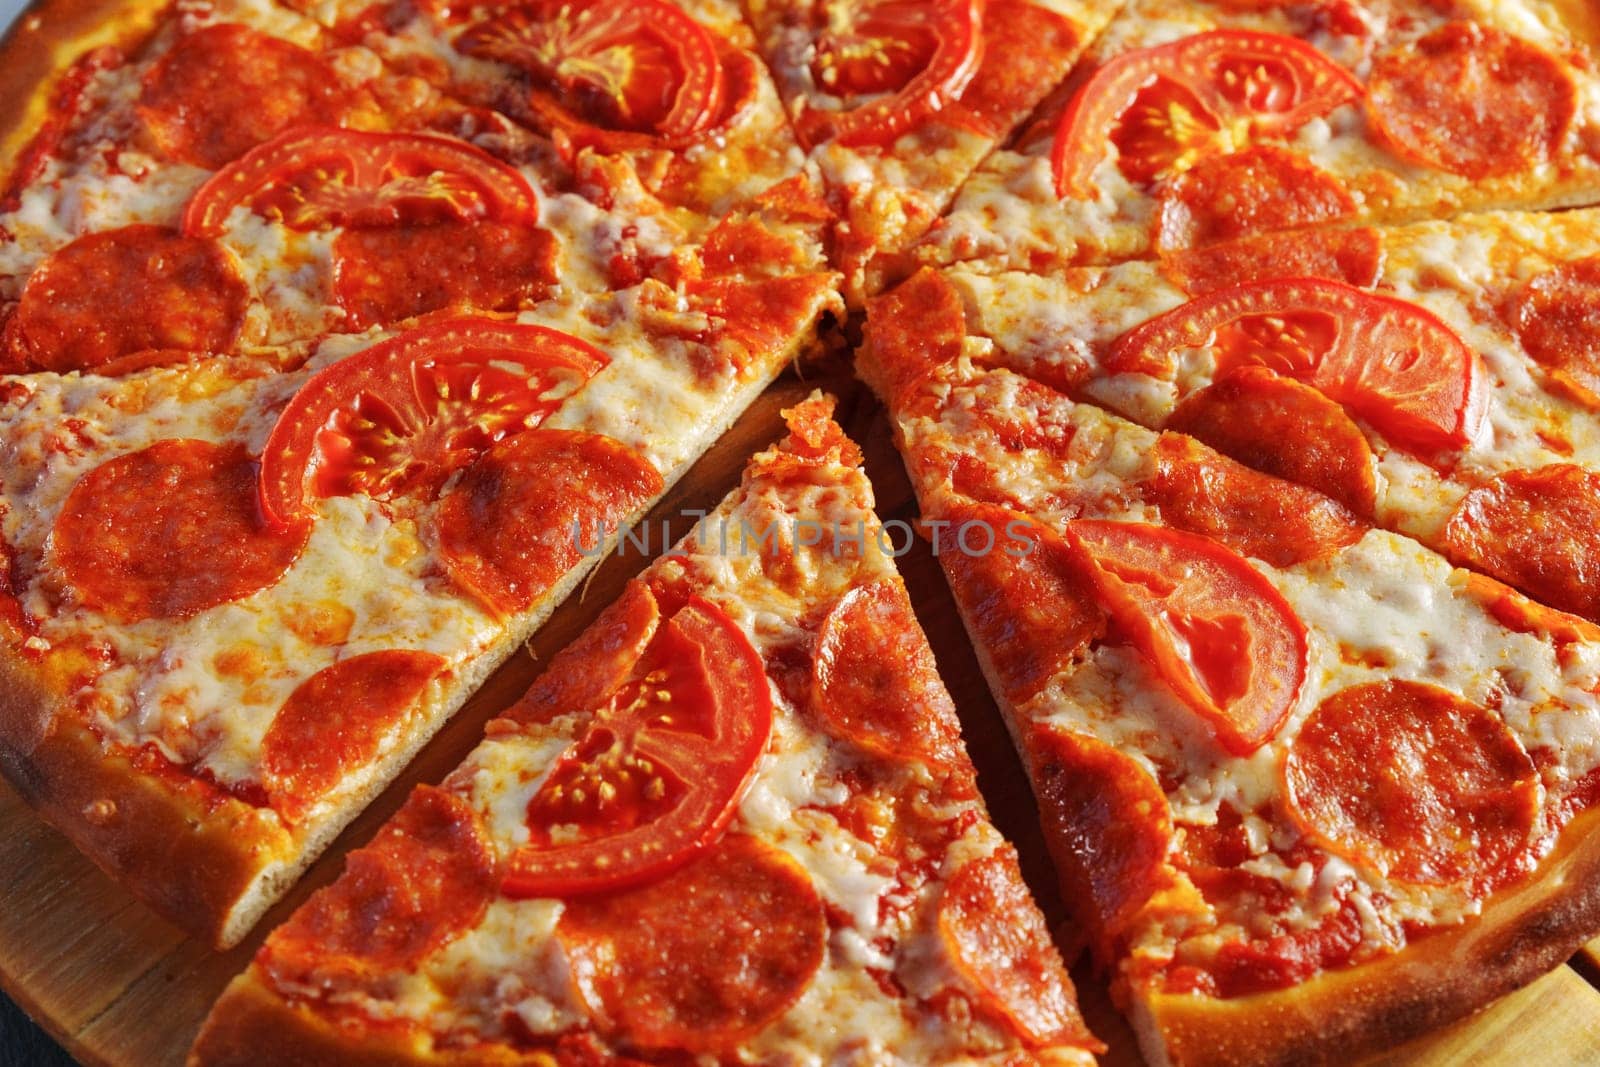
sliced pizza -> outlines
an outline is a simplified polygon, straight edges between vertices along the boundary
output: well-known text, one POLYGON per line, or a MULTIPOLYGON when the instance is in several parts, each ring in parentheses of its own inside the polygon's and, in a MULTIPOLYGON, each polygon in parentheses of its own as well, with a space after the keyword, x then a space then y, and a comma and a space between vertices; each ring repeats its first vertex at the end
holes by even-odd
MULTIPOLYGON (((645 510, 812 338, 818 318, 838 302, 815 239, 758 274, 730 267, 711 240, 675 287, 658 281, 520 318, 435 315, 398 330, 328 337, 292 372, 226 356, 116 377, 44 373, 0 379, 6 447, 0 458, 5 564, 0 762, 19 791, 95 860, 171 921, 200 936, 230 945, 575 584, 620 524, 645 510)), ((764 206, 726 220, 729 239, 777 241, 764 206)))
POLYGON ((1600 849, 1593 832, 1600 793, 1600 628, 1530 600, 1399 535, 1372 527, 1335 499, 1247 468, 1189 436, 1143 428, 1006 369, 981 367, 957 291, 931 272, 882 297, 871 307, 861 368, 887 401, 927 526, 991 685, 1027 764, 1062 885, 1151 1062, 1189 1065, 1347 1062, 1466 1013, 1557 965, 1600 928, 1600 849))
POLYGON ((901 256, 945 210, 973 168, 1011 133, 1066 74, 1118 5, 1075 0, 888 0, 747 0, 746 8, 802 144, 827 183, 840 221, 835 246, 836 264, 845 275, 846 298, 854 305, 904 270, 901 256))
POLYGON ((1594 71, 1600 24, 1583 4, 1490 0, 1270 3, 1134 0, 1100 38, 1073 89, 1015 145, 994 154, 975 174, 920 254, 929 262, 977 261, 987 269, 1052 270, 1061 265, 1108 262, 1187 249, 1266 232, 1353 223, 1396 223, 1493 208, 1546 208, 1600 202, 1600 79, 1594 71))
POLYGON ((981 362, 1014 369, 1154 429, 1179 429, 1264 472, 1317 488, 1380 525, 1415 537, 1463 565, 1479 569, 1554 607, 1600 621, 1600 582, 1592 562, 1600 553, 1600 340, 1595 324, 1600 295, 1600 211, 1582 210, 1551 214, 1491 213, 1405 227, 1273 236, 1168 258, 1035 276, 1015 272, 987 275, 953 269, 948 276, 968 308, 981 362))
POLYGON ((277 929, 213 1009, 190 1058, 197 1067, 243 1064, 542 1062, 559 1064, 806 1061, 890 1064, 1091 1064, 1096 1043, 1083 1026, 1061 958, 1020 875, 1015 852, 988 821, 950 700, 889 553, 856 448, 828 418, 831 402, 815 396, 789 413, 790 437, 751 460, 740 487, 671 553, 652 565, 487 731, 487 737, 439 787, 421 786, 369 846, 350 855, 344 874, 277 929))

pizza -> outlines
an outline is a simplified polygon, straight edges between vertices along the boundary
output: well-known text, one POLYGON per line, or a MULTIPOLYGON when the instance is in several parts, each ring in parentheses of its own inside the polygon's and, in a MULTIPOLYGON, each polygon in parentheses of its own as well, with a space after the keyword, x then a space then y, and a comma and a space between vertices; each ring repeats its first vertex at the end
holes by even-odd
POLYGON ((991 347, 980 359, 1043 381, 1151 427, 1185 432, 1264 472, 1317 488, 1369 521, 1402 532, 1553 607, 1600 621, 1600 592, 1590 575, 1600 523, 1600 431, 1595 322, 1600 300, 1600 215, 1590 209, 1555 214, 1491 213, 1411 226, 1283 235, 1108 268, 1081 268, 1050 275, 949 273, 991 347))
POLYGON ((1592 203, 1600 193, 1600 88, 1592 59, 1600 34, 1591 6, 1580 2, 1433 0, 1254 2, 1250 0, 1132 0, 1099 37, 1064 93, 1015 143, 991 154, 917 253, 923 262, 1048 271, 1066 265, 1144 258, 1269 232, 1354 224, 1404 222, 1495 208, 1547 208, 1592 203))
POLYGON ((790 436, 752 459, 738 488, 674 549, 647 569, 487 732, 484 741, 438 786, 420 786, 369 846, 350 855, 343 875, 279 927, 215 1007, 190 1057, 194 1065, 256 1064, 264 1047, 293 1063, 622 1062, 621 1057, 772 1063, 814 1058, 857 1062, 1090 1064, 1096 1044, 1083 1027, 1062 962, 1018 872, 1016 854, 988 821, 947 692, 888 551, 856 446, 827 418, 833 402, 816 395, 788 412, 790 436))
POLYGON ((4 379, 4 486, 6 701, 0 712, 0 752, 12 783, 86 852, 158 911, 195 935, 231 944, 563 597, 624 524, 643 512, 799 351, 838 298, 815 235, 784 206, 801 192, 779 187, 769 203, 753 202, 678 257, 676 285, 653 280, 500 317, 460 308, 258 355, 188 353, 182 362, 119 374, 40 372, 4 379), (728 254, 728 241, 762 240, 774 260, 728 254))
POLYGON ((1567 958, 1600 922, 1593 829, 1600 770, 1600 629, 1462 568, 1413 540, 1377 527, 1332 496, 1251 469, 1182 431, 1152 431, 980 356, 992 342, 950 281, 928 271, 872 304, 861 368, 885 399, 937 553, 1028 770, 1063 889, 1151 1062, 1190 1064, 1322 1062, 1377 1050, 1483 1004, 1567 958))

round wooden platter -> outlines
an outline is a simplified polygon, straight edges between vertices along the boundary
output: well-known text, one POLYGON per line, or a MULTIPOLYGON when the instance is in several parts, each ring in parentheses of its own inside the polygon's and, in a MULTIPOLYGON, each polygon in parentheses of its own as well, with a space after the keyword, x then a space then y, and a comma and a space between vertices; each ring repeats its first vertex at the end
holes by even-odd
MULTIPOLYGON (((388 791, 351 826, 244 944, 223 954, 185 937, 135 901, 30 812, 10 789, 0 785, 0 985, 86 1065, 165 1067, 181 1064, 204 1015, 229 979, 244 967, 262 938, 312 891, 338 875, 344 853, 368 840, 416 783, 439 781, 477 743, 483 723, 519 695, 553 653, 576 636, 648 560, 633 553, 606 559, 586 587, 560 608, 522 654, 503 667, 388 791)), ((920 541, 899 560, 942 671, 962 714, 964 733, 995 821, 1021 851, 1027 878, 1058 929, 1063 915, 1023 773, 959 622, 938 564, 920 541)), ((781 410, 819 386, 840 398, 839 421, 864 448, 882 519, 912 520, 916 506, 881 410, 838 357, 826 364, 784 374, 651 513, 652 531, 664 522, 675 540, 692 526, 691 510, 710 508, 735 486, 747 456, 782 436, 781 410)), ((1495 1067, 1600 1063, 1600 995, 1584 975, 1600 975, 1600 964, 1582 956, 1475 1016, 1382 1057, 1386 1067, 1434 1067, 1466 1063, 1495 1067)), ((1112 1048, 1102 1061, 1113 1067, 1135 1067, 1141 1062, 1128 1029, 1112 1008, 1104 986, 1081 965, 1074 974, 1090 1025, 1112 1048)))

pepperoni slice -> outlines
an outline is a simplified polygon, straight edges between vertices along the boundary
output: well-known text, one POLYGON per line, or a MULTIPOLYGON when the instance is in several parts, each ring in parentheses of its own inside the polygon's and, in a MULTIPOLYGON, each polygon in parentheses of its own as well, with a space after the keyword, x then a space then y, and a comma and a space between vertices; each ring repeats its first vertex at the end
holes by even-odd
POLYGON ((290 919, 271 934, 261 954, 265 970, 282 992, 303 996, 308 989, 338 990, 342 985, 387 982, 478 924, 494 894, 495 856, 475 812, 462 798, 431 786, 419 786, 369 846, 348 854, 343 875, 333 884, 317 892, 290 919))
POLYGON ((504 713, 506 718, 525 723, 544 723, 577 710, 601 707, 623 685, 654 637, 661 618, 660 606, 650 587, 638 580, 630 580, 623 593, 579 637, 560 652, 518 702, 504 713))
POLYGON ((1250 283, 1200 297, 1128 331, 1115 342, 1104 361, 1112 373, 1143 373, 1170 381, 1176 377, 1179 353, 1184 349, 1211 348, 1220 373, 1238 365, 1263 364, 1282 374, 1303 380, 1366 419, 1398 445, 1426 453, 1463 448, 1476 436, 1488 408, 1477 358, 1446 324, 1417 305, 1355 289, 1327 279, 1302 278, 1250 283))
POLYGON ((1488 610, 1498 623, 1514 632, 1535 634, 1559 644, 1581 643, 1600 644, 1600 626, 1567 613, 1551 608, 1532 600, 1494 579, 1481 574, 1469 573, 1466 577, 1465 592, 1488 610))
POLYGON ((1369 115, 1375 128, 1401 157, 1473 179, 1520 174, 1549 158, 1558 149, 1577 112, 1577 87, 1561 61, 1534 45, 1499 29, 1472 22, 1453 22, 1376 57, 1369 80, 1369 115))
POLYGON ((1555 464, 1528 471, 1511 471, 1466 494, 1443 530, 1445 551, 1457 561, 1479 569, 1556 608, 1600 623, 1600 475, 1573 464, 1555 464))
POLYGON ((1202 248, 1175 250, 1162 256, 1162 274, 1193 297, 1245 283, 1285 277, 1324 277, 1363 289, 1375 285, 1383 263, 1383 243, 1377 231, 1371 228, 1313 230, 1291 234, 1271 232, 1241 238, 1202 248))
POLYGON ((371 762, 385 739, 412 710, 423 689, 444 668, 446 660, 433 653, 408 650, 386 650, 350 657, 323 669, 299 685, 276 714, 263 739, 262 780, 275 808, 293 823, 342 780, 347 771, 371 762))
POLYGON ((451 306, 483 310, 514 310, 543 300, 557 280, 560 246, 553 234, 541 227, 480 221, 346 230, 335 238, 332 251, 332 288, 335 302, 345 313, 345 325, 354 330, 395 322, 451 306))
POLYGON ((28 279, 15 312, 5 327, 10 349, 23 366, 52 371, 91 370, 130 355, 157 348, 219 353, 231 351, 241 333, 251 295, 230 255, 213 240, 182 236, 165 228, 140 224, 80 237, 47 257, 28 279))
MULTIPOLYGON (((501 891, 512 897, 565 896, 616 890, 656 879, 691 860, 721 835, 753 776, 770 737, 773 709, 764 663, 744 633, 719 607, 693 596, 655 634, 636 659, 625 667, 614 650, 591 662, 567 661, 562 668, 623 677, 594 703, 563 709, 594 712, 584 733, 559 759, 527 806, 528 841, 511 858, 501 891)), ((642 584, 634 595, 654 599, 642 584)))
POLYGON ((1512 306, 1510 320, 1525 350, 1576 398, 1590 408, 1600 408, 1600 256, 1562 264, 1535 277, 1521 291, 1512 306))
POLYGON ((1527 845, 1538 812, 1540 779, 1532 761, 1501 718, 1439 687, 1416 682, 1389 680, 1345 688, 1322 701, 1293 741, 1282 771, 1291 813, 1307 835, 1343 857, 1395 880, 1424 884, 1451 884, 1488 877, 1527 845))
POLYGON ((215 170, 292 126, 307 124, 339 125, 352 103, 332 70, 319 56, 297 45, 237 24, 219 24, 202 28, 178 40, 145 78, 137 108, 158 148, 170 158, 215 170))
POLYGON ((1107 963, 1117 955, 1117 945, 1144 904, 1173 879, 1165 860, 1174 834, 1167 799, 1156 779, 1134 759, 1089 736, 1068 732, 1041 722, 1022 739, 1047 844, 1067 900, 1081 903, 1075 917, 1085 924, 1100 960, 1107 963))
POLYGON ((804 143, 814 145, 830 139, 845 145, 886 145, 941 111, 960 96, 978 70, 983 59, 983 3, 978 0, 870 0, 857 4, 819 8, 827 22, 819 30, 812 51, 811 76, 821 91, 838 98, 842 106, 831 110, 805 104, 796 121, 796 131, 804 143))
POLYGON ((536 429, 513 435, 495 445, 465 473, 457 487, 444 498, 437 519, 438 537, 446 571, 454 581, 492 610, 506 615, 527 609, 623 521, 661 492, 663 479, 650 462, 629 447, 609 437, 575 431, 536 429))
POLYGON ((1310 227, 1335 221, 1354 211, 1354 202, 1339 180, 1321 170, 1299 153, 1268 145, 1257 145, 1232 154, 1205 156, 1164 187, 1159 195, 1153 246, 1158 253, 1203 246, 1269 231, 1310 227))
POLYGON ((731 835, 697 861, 650 885, 624 892, 569 901, 557 927, 578 996, 600 1027, 641 1048, 721 1052, 778 1017, 798 1000, 821 965, 827 946, 828 928, 823 904, 805 871, 785 853, 746 835, 731 835))
POLYGON ((1021 1037, 1034 1044, 1084 1041, 1090 1037, 1074 1002, 1071 982, 1042 917, 1022 878, 1014 847, 1007 845, 988 856, 964 864, 949 881, 939 902, 936 922, 942 940, 958 972, 978 990, 982 1006, 1006 1021, 1021 1037))
POLYGON ((1164 45, 1125 53, 1104 64, 1080 89, 1062 116, 1051 153, 1057 193, 1062 198, 1093 196, 1092 177, 1111 143, 1118 148, 1118 167, 1130 181, 1145 184, 1178 174, 1199 158, 1263 136, 1286 136, 1314 118, 1360 97, 1361 87, 1351 74, 1302 41, 1276 34, 1226 29, 1192 35, 1164 45))
POLYGON ((385 500, 401 494, 430 495, 450 476, 507 435, 538 425, 610 361, 606 355, 580 339, 546 327, 484 319, 441 319, 398 335, 329 366, 311 377, 294 395, 279 416, 264 447, 260 477, 262 514, 271 521, 285 525, 307 515, 316 498, 360 493, 385 500))
POLYGON ((1067 539, 1093 564, 1091 569, 1104 606, 1133 644, 1151 663, 1174 693, 1211 727, 1224 748, 1236 755, 1248 755, 1273 738, 1295 701, 1305 677, 1307 657, 1306 629, 1277 589, 1244 559, 1208 538, 1145 524, 1080 520, 1066 526, 1067 539))
MULTIPOLYGON (((1004 507, 965 503, 948 508, 939 516, 950 524, 937 539, 938 554, 959 605, 1010 701, 1021 704, 1039 692, 1050 680, 1074 663, 1090 642, 1104 633, 1105 621, 1094 600, 1093 586, 1073 559, 1067 546, 1048 528, 1004 507), (994 549, 983 553, 961 551, 960 530, 968 525, 995 533, 994 549), (1032 551, 1016 555, 1025 546, 1012 542, 1013 533, 1031 541, 1032 551)), ((971 544, 982 544, 974 534, 971 544)))
POLYGON ((864 357, 859 362, 868 381, 891 409, 901 413, 918 386, 939 368, 955 364, 967 333, 965 311, 958 291, 939 273, 926 267, 894 290, 868 300, 864 357))
POLYGON ((220 604, 237 601, 275 583, 297 559, 310 533, 308 524, 273 532, 256 515, 256 464, 242 448, 189 439, 172 439, 111 459, 80 478, 64 504, 50 536, 50 553, 79 603, 122 622, 191 616, 220 604))
POLYGON ((663 0, 596 0, 586 4, 512 7, 466 29, 453 44, 461 53, 506 63, 529 73, 529 106, 551 129, 564 131, 580 145, 593 144, 610 151, 639 147, 684 147, 698 141, 725 116, 723 105, 726 81, 714 37, 687 13, 663 0))
POLYGON ((1288 482, 1308 486, 1334 499, 1359 516, 1372 517, 1377 502, 1376 461, 1366 437, 1343 409, 1309 386, 1280 376, 1264 366, 1243 366, 1222 375, 1213 384, 1186 397, 1170 415, 1166 428, 1194 437, 1247 466, 1288 482))
POLYGON ((964 763, 955 706, 940 680, 931 648, 914 614, 902 582, 885 580, 850 590, 829 610, 818 636, 812 672, 811 705, 831 730, 872 753, 894 759, 909 757, 942 768, 964 763))
POLYGON ((1169 525, 1217 539, 1240 553, 1283 568, 1326 557, 1359 540, 1367 528, 1342 505, 1310 489, 1255 472, 1183 435, 1168 432, 1161 435, 1154 450, 1155 474, 1140 487, 1169 525))
POLYGON ((490 220, 505 222, 533 222, 539 210, 534 192, 520 172, 464 141, 434 134, 360 132, 327 127, 293 129, 253 149, 215 174, 197 190, 184 210, 183 231, 194 236, 215 236, 224 232, 229 214, 241 205, 296 230, 317 230, 337 226, 371 228, 424 222, 490 220))

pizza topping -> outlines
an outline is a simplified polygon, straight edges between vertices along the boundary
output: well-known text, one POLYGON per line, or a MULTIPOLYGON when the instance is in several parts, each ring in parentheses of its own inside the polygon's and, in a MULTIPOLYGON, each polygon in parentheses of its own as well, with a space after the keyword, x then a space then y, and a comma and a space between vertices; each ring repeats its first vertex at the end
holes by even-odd
POLYGON ((543 299, 559 277, 560 243, 549 230, 524 224, 449 221, 430 224, 341 231, 332 248, 332 286, 335 304, 345 312, 344 326, 355 330, 395 322, 445 308, 458 307, 490 311, 519 309, 543 299))
POLYGON ((1483 606, 1500 625, 1514 632, 1534 634, 1559 645, 1575 643, 1600 644, 1600 627, 1579 617, 1548 607, 1529 598, 1497 580, 1478 573, 1468 573, 1464 588, 1465 593, 1483 606))
POLYGON ((504 62, 528 73, 528 105, 554 130, 564 131, 579 144, 595 144, 607 149, 643 146, 684 147, 700 139, 722 118, 725 80, 715 40, 696 20, 666 0, 596 0, 584 4, 511 7, 465 30, 454 43, 463 54, 504 62))
POLYGON ((1573 464, 1555 464, 1528 471, 1511 471, 1466 494, 1445 526, 1443 538, 1446 551, 1457 561, 1483 570, 1551 606, 1600 622, 1600 475, 1573 464))
POLYGON ((926 636, 917 621, 902 583, 884 580, 850 590, 831 608, 819 632, 812 672, 811 705, 830 729, 876 755, 892 759, 911 757, 941 768, 963 763, 956 709, 941 681, 926 636))
POLYGON ((159 149, 171 158, 211 169, 219 168, 285 130, 302 124, 338 125, 349 109, 348 95, 321 57, 293 43, 233 23, 208 26, 181 38, 147 75, 139 101, 139 111, 159 149))
POLYGON ((868 301, 866 337, 867 358, 859 361, 872 386, 896 412, 902 412, 913 394, 938 368, 953 365, 960 356, 966 332, 965 308, 955 287, 938 272, 925 268, 897 287, 868 301))
POLYGON ((844 101, 841 110, 826 110, 807 105, 796 121, 797 133, 807 145, 832 140, 845 145, 886 145, 937 114, 958 98, 980 66, 983 52, 983 3, 979 0, 830 0, 818 7, 825 24, 818 29, 810 70, 817 88, 844 101))
POLYGON ((1092 904, 1079 910, 1101 962, 1113 958, 1116 944, 1145 903, 1172 879, 1165 860, 1174 834, 1168 802, 1158 782, 1131 757, 1094 738, 1039 723, 1022 739, 1036 793, 1046 842, 1063 886, 1063 897, 1092 904))
POLYGON ((317 499, 359 493, 386 500, 403 494, 432 495, 453 471, 463 468, 504 437, 538 425, 610 361, 606 355, 578 338, 546 327, 493 320, 443 319, 396 336, 318 371, 295 394, 276 421, 263 450, 260 480, 262 513, 271 521, 288 524, 307 513, 317 499))
POLYGON ((1203 157, 1164 187, 1159 195, 1153 246, 1158 253, 1203 246, 1270 231, 1311 227, 1340 219, 1354 210, 1354 203, 1342 184, 1298 153, 1266 144, 1225 155, 1203 157))
POLYGON ((1280 481, 1243 466, 1180 434, 1162 433, 1154 450, 1155 473, 1142 487, 1148 499, 1159 506, 1163 520, 1172 526, 1219 540, 1236 551, 1283 568, 1328 556, 1360 539, 1367 528, 1344 507, 1308 488, 1280 481))
POLYGON ((296 230, 319 230, 336 226, 366 228, 445 221, 532 222, 539 211, 534 192, 523 175, 472 145, 450 137, 415 133, 367 133, 324 127, 297 128, 255 148, 214 175, 197 190, 184 211, 183 231, 191 235, 214 236, 223 232, 230 213, 239 205, 296 230))
POLYGON ((1523 289, 1512 306, 1511 323, 1527 353, 1564 386, 1569 393, 1591 408, 1600 408, 1600 257, 1592 257, 1555 267, 1536 276, 1523 289))
POLYGON ((1369 112, 1374 127, 1403 158, 1474 179, 1520 174, 1548 159, 1566 135, 1577 110, 1577 87, 1559 60, 1533 44, 1498 29, 1471 22, 1453 22, 1376 57, 1369 82, 1369 112))
POLYGON ((441 505, 436 527, 444 565, 451 578, 494 612, 508 614, 525 610, 542 596, 587 552, 593 553, 607 535, 657 495, 664 484, 655 467, 636 451, 609 437, 575 431, 534 429, 504 438, 472 465, 441 505))
POLYGON ((1220 373, 1239 365, 1262 364, 1281 374, 1304 381, 1365 419, 1400 446, 1427 453, 1465 448, 1476 436, 1486 413, 1487 398, 1476 357, 1446 324, 1419 306, 1324 279, 1305 278, 1250 283, 1200 297, 1122 334, 1108 353, 1105 366, 1114 373, 1141 373, 1172 381, 1183 349, 1211 348, 1220 373))
POLYGON ((337 990, 341 984, 374 981, 407 969, 478 924, 494 894, 495 857, 475 812, 464 799, 434 787, 421 784, 370 845, 347 855, 344 874, 332 885, 321 890, 270 936, 261 954, 265 970, 286 993, 303 995, 306 988, 337 990))
POLYGON ((692 863, 649 885, 619 893, 585 897, 569 902, 557 927, 579 998, 601 1027, 644 1049, 722 1050, 777 1018, 799 999, 824 959, 829 937, 823 902, 800 865, 781 850, 746 835, 731 835, 692 863))
POLYGON ((264 737, 261 761, 262 781, 276 809, 292 822, 298 821, 313 804, 339 784, 348 771, 368 765, 378 753, 387 735, 412 713, 424 688, 446 665, 444 658, 426 651, 387 650, 352 656, 323 669, 298 686, 274 717, 264 737))
POLYGON ((1240 366, 1220 376, 1212 385, 1191 394, 1178 404, 1167 422, 1167 428, 1196 438, 1245 465, 1285 481, 1310 487, 1336 500, 1357 515, 1369 517, 1374 513, 1377 493, 1376 461, 1367 439, 1344 410, 1311 387, 1260 366, 1240 366))
POLYGON ((79 603, 127 624, 150 618, 182 618, 243 598, 275 583, 298 557, 310 533, 306 523, 272 531, 258 520, 256 501, 256 464, 242 448, 189 439, 172 439, 108 460, 79 479, 58 515, 50 539, 50 553, 79 603))
POLYGON ((961 505, 945 509, 939 518, 948 523, 936 542, 938 555, 965 616, 988 655, 1008 699, 1018 704, 1034 696, 1054 677, 1073 664, 1092 641, 1104 633, 1105 621, 1094 600, 1093 588, 1060 538, 1046 527, 1006 508, 987 505, 961 505), (971 526, 980 532, 992 531, 996 540, 992 551, 982 553, 960 551, 961 529, 971 526), (1013 543, 1012 532, 1027 540, 1013 543))
MULTIPOLYGON (((563 709, 594 712, 581 738, 560 757, 527 807, 530 841, 512 856, 501 890, 512 897, 573 896, 622 888, 661 877, 715 842, 733 815, 770 737, 773 709, 763 661, 744 634, 723 610, 703 599, 692 598, 659 628, 623 678, 593 706, 563 709)), ((603 656, 596 666, 613 678, 622 664, 603 656)), ((636 596, 651 596, 643 585, 636 596)))
POLYGON ((989 856, 967 862, 952 876, 941 897, 937 914, 938 932, 958 972, 978 990, 982 1006, 1003 1019, 1030 1043, 1084 1042, 1089 1036, 1072 998, 1072 988, 1061 957, 1021 875, 1015 850, 1008 844, 989 856))
POLYGON ((1327 278, 1364 289, 1375 285, 1381 270, 1384 248, 1378 232, 1372 228, 1314 230, 1292 233, 1267 232, 1201 248, 1175 250, 1162 254, 1161 273, 1192 297, 1246 283, 1286 277, 1314 277, 1327 278))
POLYGON ((1101 67, 1077 93, 1057 129, 1052 155, 1057 194, 1063 198, 1094 196, 1091 178, 1109 143, 1116 145, 1118 167, 1130 181, 1146 184, 1181 173, 1205 155, 1230 151, 1262 136, 1288 136, 1309 120, 1360 97, 1361 85, 1347 72, 1307 44, 1283 35, 1224 29, 1197 34, 1167 44, 1122 54, 1101 67))
POLYGON ((1539 776, 1530 758, 1501 718, 1439 687, 1417 682, 1389 680, 1345 688, 1322 701, 1293 741, 1283 771, 1290 812, 1308 836, 1343 857, 1400 882, 1443 885, 1490 877, 1528 844, 1539 803, 1539 776))
POLYGON ((7 347, 19 366, 59 372, 94 369, 121 358, 157 348, 220 353, 231 351, 242 330, 252 295, 228 253, 213 240, 182 236, 165 228, 141 224, 82 236, 51 254, 29 277, 15 311, 6 324, 7 347))
POLYGON ((558 655, 504 717, 520 723, 547 723, 576 709, 601 708, 623 686, 656 633, 661 617, 661 605, 649 586, 636 579, 629 582, 622 593, 587 629, 558 655))
POLYGON ((1236 755, 1248 755, 1272 738, 1292 707, 1306 675, 1306 629, 1277 589, 1245 560, 1209 538, 1145 524, 1080 520, 1066 526, 1067 539, 1087 558, 1103 604, 1130 641, 1151 663, 1174 694, 1210 726, 1225 749, 1236 755))

